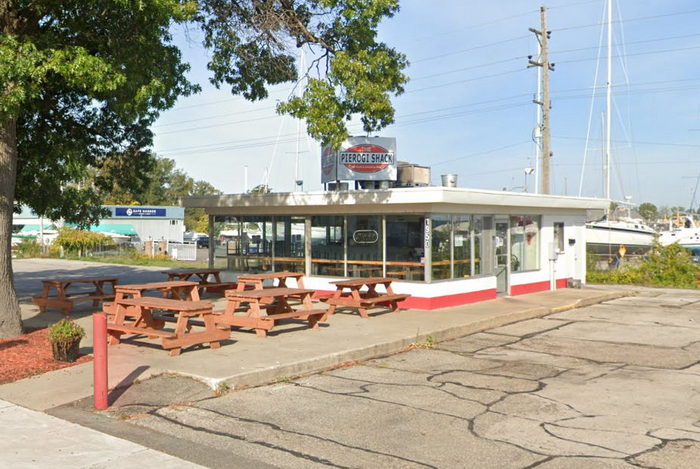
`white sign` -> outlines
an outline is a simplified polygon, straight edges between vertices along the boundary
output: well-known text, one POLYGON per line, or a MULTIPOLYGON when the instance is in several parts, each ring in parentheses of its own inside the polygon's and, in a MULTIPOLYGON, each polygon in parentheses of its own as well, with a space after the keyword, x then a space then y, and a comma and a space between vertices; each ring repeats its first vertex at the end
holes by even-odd
POLYGON ((374 181, 397 180, 396 157, 396 139, 387 137, 349 137, 343 144, 340 150, 336 152, 328 147, 322 148, 322 183, 345 180, 374 181))

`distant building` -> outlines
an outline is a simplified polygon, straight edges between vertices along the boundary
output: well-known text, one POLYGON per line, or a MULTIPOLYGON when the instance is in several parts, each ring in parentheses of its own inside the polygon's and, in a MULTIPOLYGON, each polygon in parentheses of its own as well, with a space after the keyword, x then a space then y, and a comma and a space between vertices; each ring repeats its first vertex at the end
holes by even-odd
MULTIPOLYGON (((185 232, 184 217, 184 208, 172 206, 129 206, 107 205, 103 207, 110 211, 110 215, 100 220, 99 224, 88 227, 90 231, 103 233, 120 241, 131 241, 162 240, 181 243, 185 232)), ((57 229, 66 225, 62 220, 54 221, 40 218, 30 209, 25 208, 20 214, 13 214, 13 236, 38 236, 43 230, 45 240, 49 242, 56 236, 57 229)))

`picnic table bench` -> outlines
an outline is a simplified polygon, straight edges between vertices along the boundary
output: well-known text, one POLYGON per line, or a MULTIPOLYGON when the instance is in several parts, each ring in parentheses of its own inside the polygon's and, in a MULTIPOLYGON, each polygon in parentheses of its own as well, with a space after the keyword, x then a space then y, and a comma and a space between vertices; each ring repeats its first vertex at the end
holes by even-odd
POLYGON ((253 286, 253 289, 263 289, 263 282, 266 280, 277 280, 277 288, 287 288, 286 280, 290 278, 296 279, 297 284, 297 288, 302 289, 304 288, 303 280, 304 274, 303 272, 293 272, 283 271, 281 272, 273 272, 258 274, 242 274, 237 277, 237 290, 242 291, 248 286, 253 286))
POLYGON ((398 303, 405 300, 412 295, 406 294, 396 294, 391 285, 394 279, 382 277, 369 277, 365 278, 352 279, 330 282, 336 286, 336 291, 330 294, 321 295, 318 297, 329 305, 327 316, 334 314, 337 307, 349 307, 357 309, 361 317, 366 319, 369 317, 366 309, 382 305, 386 305, 390 307, 392 311, 399 311, 398 303), (380 284, 385 287, 386 293, 377 292, 376 289, 380 284), (364 286, 368 286, 366 291, 361 290, 364 286))
POLYGON ((216 323, 231 326, 242 327, 255 329, 257 336, 266 337, 268 331, 272 329, 278 320, 292 318, 306 320, 310 328, 318 328, 318 322, 323 320, 326 313, 325 309, 313 309, 312 298, 314 290, 294 288, 268 288, 264 289, 239 291, 227 290, 225 294, 227 305, 225 310, 217 313, 216 323), (302 305, 300 309, 295 309, 291 307, 288 301, 290 297, 300 298, 302 305), (237 315, 236 312, 243 303, 248 304, 244 311, 245 315, 237 315))
POLYGON ((182 347, 197 344, 209 343, 211 348, 219 348, 221 340, 227 339, 230 335, 229 327, 221 328, 215 324, 212 303, 207 301, 183 301, 174 299, 155 297, 142 297, 140 298, 122 298, 114 302, 115 313, 114 320, 108 323, 109 342, 112 346, 120 343, 120 339, 123 334, 143 335, 154 338, 160 338, 162 346, 165 350, 169 350, 169 356, 175 356, 180 354, 182 347), (164 330, 164 321, 154 316, 154 311, 162 311, 175 314, 176 322, 174 330, 164 330), (192 325, 189 318, 199 318, 203 323, 204 331, 191 331, 192 325), (127 317, 133 317, 134 321, 130 323, 125 322, 127 317))
POLYGON ((45 312, 48 307, 60 309, 64 315, 68 316, 77 302, 84 301, 92 301, 93 306, 98 306, 101 301, 114 299, 115 293, 115 288, 117 281, 117 277, 96 277, 92 278, 73 278, 65 279, 43 280, 43 288, 41 294, 32 298, 32 303, 39 307, 40 312, 45 312), (74 290, 68 291, 77 286, 92 287, 91 289, 74 290), (111 291, 105 289, 109 283, 111 291), (56 291, 52 296, 52 290, 56 291))
POLYGON ((195 281, 199 284, 198 288, 202 291, 223 293, 226 289, 234 289, 238 286, 236 282, 225 282, 221 280, 221 273, 223 269, 173 269, 161 272, 169 277, 166 281, 187 281, 191 280, 195 281))
MULTIPOLYGON (((174 281, 155 282, 140 284, 135 284, 115 285, 114 301, 103 303, 103 310, 110 321, 116 313, 116 304, 121 300, 131 298, 143 298, 148 291, 157 291, 162 296, 181 301, 199 301, 198 283, 189 281, 174 281)), ((134 308, 130 308, 126 308, 125 313, 128 317, 133 317, 137 313, 134 308), (131 309, 134 309, 131 313, 131 309)))

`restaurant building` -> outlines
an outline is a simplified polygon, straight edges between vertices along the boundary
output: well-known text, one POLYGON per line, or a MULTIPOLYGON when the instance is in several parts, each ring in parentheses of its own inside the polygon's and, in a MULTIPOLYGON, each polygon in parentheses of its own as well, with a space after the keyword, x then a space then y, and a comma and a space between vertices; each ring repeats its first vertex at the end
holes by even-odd
POLYGON ((210 215, 210 240, 209 266, 236 272, 298 271, 306 274, 305 286, 322 291, 334 291, 331 281, 349 277, 385 276, 395 278, 394 291, 412 294, 401 306, 429 310, 496 298, 500 295, 515 295, 566 287, 569 280, 585 283, 586 263, 586 210, 605 209, 608 203, 600 199, 481 190, 452 187, 421 187, 367 189, 294 193, 244 194, 186 197, 183 206, 202 208, 210 215))

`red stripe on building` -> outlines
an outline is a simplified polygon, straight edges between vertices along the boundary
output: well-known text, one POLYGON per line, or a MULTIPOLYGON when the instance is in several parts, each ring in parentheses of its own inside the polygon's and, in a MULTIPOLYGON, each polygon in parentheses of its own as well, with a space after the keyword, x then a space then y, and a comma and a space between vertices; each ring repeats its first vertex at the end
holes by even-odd
MULTIPOLYGON (((516 285, 511 285, 511 295, 514 296, 525 294, 532 293, 549 290, 550 286, 550 281, 543 281, 528 284, 516 285)), ((556 288, 566 288, 567 284, 568 278, 561 279, 556 279, 556 288)))

